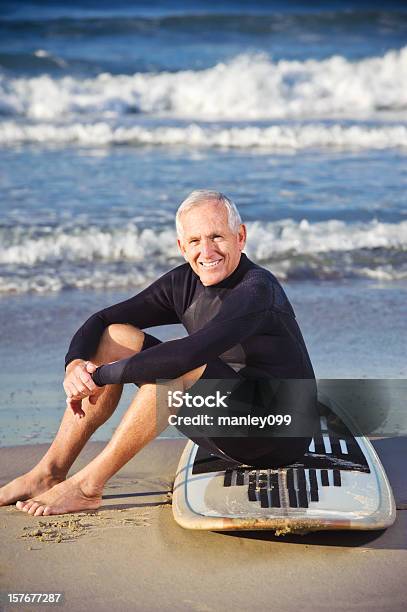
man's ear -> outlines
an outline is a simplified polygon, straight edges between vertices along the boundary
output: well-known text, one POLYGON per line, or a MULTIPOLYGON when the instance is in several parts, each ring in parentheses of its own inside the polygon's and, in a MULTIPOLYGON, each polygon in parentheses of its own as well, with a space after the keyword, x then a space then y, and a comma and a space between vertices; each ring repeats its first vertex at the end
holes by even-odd
POLYGON ((246 243, 247 233, 246 225, 242 224, 239 227, 238 234, 239 246, 241 251, 243 250, 246 243))
POLYGON ((180 239, 178 237, 177 239, 177 243, 179 250, 181 254, 184 258, 187 262, 188 261, 185 250, 180 239))

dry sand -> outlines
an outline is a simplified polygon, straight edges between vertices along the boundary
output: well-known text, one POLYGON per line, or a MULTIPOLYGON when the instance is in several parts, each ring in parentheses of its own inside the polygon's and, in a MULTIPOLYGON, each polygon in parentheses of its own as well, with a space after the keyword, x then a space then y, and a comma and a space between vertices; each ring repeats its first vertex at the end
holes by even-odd
MULTIPOLYGON (((0 582, 2 591, 25 592, 63 592, 65 596, 64 608, 73 611, 135 610, 150 611, 160 610, 209 612, 262 610, 297 611, 347 610, 393 612, 404 609, 407 598, 407 477, 404 473, 407 438, 379 440, 374 443, 389 476, 399 510, 396 523, 384 532, 343 532, 277 537, 268 532, 246 532, 226 533, 186 531, 173 521, 171 506, 171 486, 185 440, 156 440, 131 461, 106 487, 102 508, 96 513, 33 518, 11 507, 0 508, 0 582)), ((0 449, 1 484, 28 469, 44 452, 46 444, 0 449)), ((101 449, 102 443, 90 443, 73 468, 78 469, 101 449)), ((24 610, 50 610, 50 606, 29 605, 24 610)), ((23 609, 18 605, 6 609, 23 609)))

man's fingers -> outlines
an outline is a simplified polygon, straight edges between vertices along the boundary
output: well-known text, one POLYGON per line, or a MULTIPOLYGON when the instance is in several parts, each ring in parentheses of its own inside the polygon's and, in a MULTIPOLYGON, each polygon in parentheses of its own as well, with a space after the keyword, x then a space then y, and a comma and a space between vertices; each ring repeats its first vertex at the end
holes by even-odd
POLYGON ((70 407, 74 414, 79 416, 80 417, 84 417, 85 413, 82 408, 81 404, 81 400, 76 400, 69 398, 67 398, 67 406, 70 407))
POLYGON ((79 396, 83 396, 82 392, 80 391, 79 386, 83 386, 83 385, 80 381, 80 385, 75 383, 75 378, 71 376, 70 376, 64 380, 64 389, 68 397, 79 396))
POLYGON ((81 400, 79 400, 71 398, 67 398, 66 400, 67 406, 71 408, 74 412, 77 412, 80 408, 81 410, 81 400))
MULTIPOLYGON (((83 370, 80 370, 77 374, 77 376, 71 380, 71 384, 73 384, 79 394, 83 394, 86 395, 89 390, 85 385, 82 379, 81 375, 83 375, 83 370)), ((88 374, 85 375, 88 376, 88 374)))
POLYGON ((73 397, 77 394, 77 391, 75 387, 70 382, 66 382, 64 385, 64 388, 68 398, 72 398, 73 397))
POLYGON ((89 380, 90 378, 88 372, 87 372, 85 364, 79 364, 75 369, 73 373, 72 382, 76 385, 78 389, 84 388, 84 384, 85 380, 89 380))
POLYGON ((92 394, 97 388, 90 375, 92 373, 97 369, 97 366, 91 362, 84 362, 77 365, 65 378, 63 386, 68 397, 74 397, 77 399, 82 399, 92 394))
POLYGON ((97 365, 89 361, 87 361, 85 365, 87 372, 92 373, 94 373, 98 367, 97 365))
POLYGON ((88 393, 84 393, 81 389, 85 389, 86 388, 82 385, 76 384, 72 381, 71 381, 66 385, 68 390, 68 397, 74 397, 77 399, 81 399, 87 396, 88 393))
POLYGON ((88 372, 85 370, 81 370, 80 375, 80 379, 82 382, 86 387, 88 389, 92 391, 96 389, 96 386, 88 372))
POLYGON ((67 396, 67 404, 77 416, 83 417, 85 414, 81 406, 82 400, 88 397, 91 404, 96 404, 98 398, 103 391, 93 381, 90 375, 92 373, 99 367, 91 362, 85 362, 76 366, 68 375, 65 379, 63 386, 67 396))

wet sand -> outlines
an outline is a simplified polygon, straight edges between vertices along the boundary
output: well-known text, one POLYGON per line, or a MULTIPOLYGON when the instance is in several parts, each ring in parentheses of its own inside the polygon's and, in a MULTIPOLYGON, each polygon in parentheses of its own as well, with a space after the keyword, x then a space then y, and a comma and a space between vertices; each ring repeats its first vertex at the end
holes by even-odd
MULTIPOLYGON (((0 508, 0 526, 1 542, 0 562, 1 590, 17 592, 64 592, 65 608, 73 611, 92 610, 192 610, 200 612, 263 609, 315 611, 336 610, 397 611, 403 609, 407 598, 407 477, 403 472, 407 448, 407 438, 392 438, 373 442, 391 481, 398 509, 396 524, 387 530, 378 532, 340 532, 278 537, 269 532, 195 532, 182 529, 174 521, 171 508, 171 489, 175 472, 185 440, 155 440, 119 472, 106 487, 101 509, 97 512, 48 517, 30 517, 12 507, 0 508)), ((27 469, 44 453, 46 445, 0 448, 1 485, 27 469)), ((103 447, 103 443, 90 443, 73 468, 78 469, 103 447)), ((44 605, 26 609, 50 609, 44 605)))

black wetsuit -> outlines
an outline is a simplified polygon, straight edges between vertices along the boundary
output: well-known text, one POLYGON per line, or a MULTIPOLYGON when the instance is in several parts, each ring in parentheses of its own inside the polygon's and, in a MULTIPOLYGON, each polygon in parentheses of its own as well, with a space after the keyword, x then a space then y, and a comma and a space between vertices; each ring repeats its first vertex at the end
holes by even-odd
MULTIPOLYGON (((291 306, 280 284, 271 273, 255 264, 243 253, 238 266, 230 276, 218 284, 205 287, 189 265, 184 264, 168 272, 147 288, 132 298, 103 310, 90 317, 74 336, 66 356, 66 365, 75 358, 90 359, 94 355, 103 332, 108 325, 116 323, 127 323, 142 329, 159 325, 182 323, 188 331, 188 336, 163 343, 146 333, 142 351, 129 358, 99 367, 92 377, 97 385, 120 383, 142 383, 175 378, 202 365, 207 364, 202 380, 225 379, 244 381, 303 379, 314 380, 314 373, 304 341, 291 306)), ((263 440, 262 450, 253 438, 250 443, 240 443, 238 453, 236 439, 216 438, 216 446, 237 460, 242 461, 248 458, 241 446, 247 446, 249 454, 253 455, 253 443, 257 455, 262 457, 266 454, 264 444, 270 445, 270 440, 263 440)), ((280 450, 289 448, 289 456, 302 454, 311 431, 306 431, 300 447, 292 442, 288 448, 286 439, 279 439, 280 450)), ((310 402, 306 399, 308 420, 313 420, 314 414, 310 402)))

